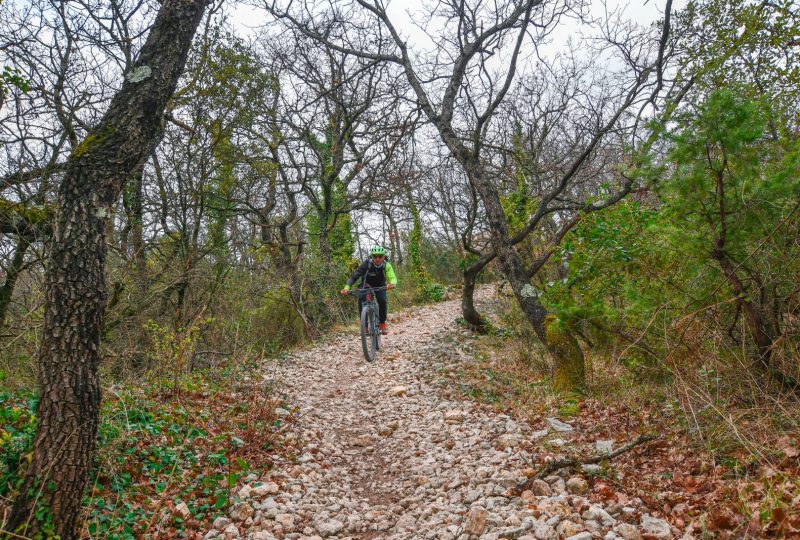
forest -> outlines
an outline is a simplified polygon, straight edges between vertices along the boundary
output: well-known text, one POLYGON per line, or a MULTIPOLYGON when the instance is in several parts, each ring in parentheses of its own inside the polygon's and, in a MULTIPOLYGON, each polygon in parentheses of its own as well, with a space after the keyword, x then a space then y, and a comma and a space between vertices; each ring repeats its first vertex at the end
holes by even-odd
POLYGON ((487 539, 800 538, 800 5, 792 0, 699 0, 617 3, 607 0, 249 0, 0 0, 0 502, 0 538, 408 538, 487 539), (361 357, 356 301, 339 290, 376 246, 384 247, 399 284, 389 295, 389 329, 375 363, 361 357))

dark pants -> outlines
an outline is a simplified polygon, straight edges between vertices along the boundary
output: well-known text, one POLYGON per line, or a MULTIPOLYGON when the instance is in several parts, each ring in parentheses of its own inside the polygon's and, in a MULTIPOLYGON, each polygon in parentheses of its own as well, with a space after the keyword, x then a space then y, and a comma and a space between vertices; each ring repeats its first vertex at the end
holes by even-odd
MULTIPOLYGON (((387 299, 386 290, 372 291, 372 293, 375 297, 378 303, 379 309, 379 323, 385 323, 387 318, 387 299)), ((360 289, 358 297, 359 298, 358 307, 359 318, 361 314, 363 301, 366 296, 366 291, 360 289)))

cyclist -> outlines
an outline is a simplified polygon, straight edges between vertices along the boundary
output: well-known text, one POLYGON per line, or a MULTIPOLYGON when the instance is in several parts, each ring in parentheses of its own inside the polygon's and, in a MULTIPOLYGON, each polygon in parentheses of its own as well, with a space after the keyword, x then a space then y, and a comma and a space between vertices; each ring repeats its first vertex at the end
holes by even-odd
MULTIPOLYGON (((342 295, 347 294, 353 284, 360 278, 362 279, 359 289, 363 289, 358 295, 359 300, 358 304, 359 314, 361 313, 362 303, 366 293, 363 290, 367 286, 376 288, 385 286, 389 289, 393 289, 397 284, 397 279, 393 267, 386 258, 386 252, 384 248, 376 245, 370 251, 370 257, 363 261, 348 280, 344 288, 340 291, 342 295)), ((382 335, 388 334, 387 319, 387 303, 386 290, 374 291, 379 307, 379 329, 382 335)))

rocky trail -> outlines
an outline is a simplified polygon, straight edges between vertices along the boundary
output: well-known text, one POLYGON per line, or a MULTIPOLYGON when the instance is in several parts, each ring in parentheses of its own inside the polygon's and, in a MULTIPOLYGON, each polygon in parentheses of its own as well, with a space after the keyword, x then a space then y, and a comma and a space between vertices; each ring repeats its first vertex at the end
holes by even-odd
POLYGON ((641 501, 633 500, 629 506, 593 504, 588 498, 589 485, 585 477, 564 471, 533 483, 532 489, 515 496, 513 488, 532 473, 533 458, 543 439, 556 437, 566 445, 576 429, 550 418, 536 429, 476 403, 449 400, 442 390, 452 383, 440 375, 442 368, 466 360, 463 331, 454 322, 459 313, 458 300, 390 314, 391 332, 376 363, 365 363, 356 334, 340 334, 305 351, 296 352, 267 375, 287 397, 279 413, 287 417, 287 437, 296 441, 301 450, 293 461, 275 467, 266 479, 252 480, 238 491, 239 502, 226 517, 217 518, 205 538, 298 539, 493 539, 588 540, 593 538, 662 539, 677 537, 680 533, 665 521, 651 516, 641 501))

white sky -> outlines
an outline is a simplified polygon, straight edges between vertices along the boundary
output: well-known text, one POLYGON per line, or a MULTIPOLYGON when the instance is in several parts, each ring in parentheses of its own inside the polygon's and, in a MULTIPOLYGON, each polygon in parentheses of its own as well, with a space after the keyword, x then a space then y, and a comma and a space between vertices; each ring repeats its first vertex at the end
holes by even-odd
MULTIPOLYGON (((625 17, 642 25, 650 24, 660 18, 665 4, 665 0, 635 0, 631 1, 617 0, 587 0, 591 15, 598 18, 603 18, 606 11, 614 11, 621 10, 625 17)), ((418 15, 421 7, 437 0, 389 0, 387 10, 394 25, 406 36, 410 39, 410 44, 418 47, 429 40, 414 24, 414 14, 418 15)), ((231 21, 245 36, 258 32, 260 27, 270 20, 265 10, 249 5, 238 3, 229 11, 231 21)), ((554 46, 557 48, 564 45, 576 29, 576 25, 567 20, 559 26, 552 36, 554 46)), ((673 10, 685 7, 686 0, 678 0, 673 2, 673 10)))

